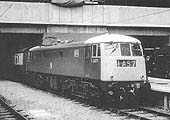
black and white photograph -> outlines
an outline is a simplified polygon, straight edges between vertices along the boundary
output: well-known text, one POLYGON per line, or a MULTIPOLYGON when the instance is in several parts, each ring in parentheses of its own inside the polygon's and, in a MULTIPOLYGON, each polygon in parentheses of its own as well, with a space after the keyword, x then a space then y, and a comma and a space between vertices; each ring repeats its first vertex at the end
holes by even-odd
POLYGON ((169 120, 170 118, 170 0, 0 0, 0 119, 3 120, 169 120))

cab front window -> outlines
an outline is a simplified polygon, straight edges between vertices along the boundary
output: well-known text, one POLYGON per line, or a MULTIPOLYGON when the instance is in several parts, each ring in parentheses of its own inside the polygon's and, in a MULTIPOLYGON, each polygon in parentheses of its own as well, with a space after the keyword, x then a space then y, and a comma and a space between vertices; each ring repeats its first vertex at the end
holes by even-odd
POLYGON ((109 42, 111 43, 105 43, 104 46, 104 51, 106 52, 104 52, 106 56, 142 56, 142 51, 141 47, 142 48, 140 44, 138 43, 132 43, 126 42, 128 43, 123 42, 117 43, 109 42))
POLYGON ((131 56, 130 48, 130 44, 128 43, 120 43, 121 55, 122 56, 131 56))
POLYGON ((132 55, 135 56, 142 56, 142 51, 140 45, 141 44, 136 43, 132 43, 131 45, 132 51, 132 55))
POLYGON ((107 56, 119 56, 119 47, 118 43, 114 43, 110 42, 111 43, 105 43, 104 48, 106 57, 107 56))

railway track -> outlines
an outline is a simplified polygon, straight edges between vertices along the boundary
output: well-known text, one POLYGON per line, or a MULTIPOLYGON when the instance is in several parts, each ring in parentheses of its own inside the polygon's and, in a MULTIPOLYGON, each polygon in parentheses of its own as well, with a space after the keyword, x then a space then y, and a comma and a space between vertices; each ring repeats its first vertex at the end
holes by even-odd
POLYGON ((86 107, 90 107, 88 108, 98 111, 102 111, 106 114, 113 114, 117 113, 115 114, 122 116, 127 116, 127 120, 129 118, 131 118, 135 120, 137 119, 138 120, 170 120, 170 114, 158 111, 151 109, 148 107, 143 107, 139 106, 135 108, 129 109, 119 109, 109 108, 101 107, 101 106, 99 107, 94 105, 90 105, 86 102, 82 101, 79 99, 74 99, 66 98, 71 100, 75 103, 78 104, 82 104, 82 106, 86 107))
POLYGON ((141 120, 169 120, 170 118, 170 114, 165 113, 156 111, 148 108, 146 107, 139 107, 135 109, 116 110, 112 110, 115 111, 120 114, 126 115, 131 118, 135 118, 141 120))
POLYGON ((122 116, 127 116, 127 120, 129 118, 131 118, 135 120, 137 119, 138 120, 170 120, 170 114, 154 110, 151 109, 147 107, 142 107, 140 106, 136 108, 128 109, 119 109, 109 108, 101 107, 101 106, 99 107, 94 105, 90 105, 86 102, 82 101, 78 99, 74 99, 66 98, 69 99, 75 103, 78 104, 83 104, 81 105, 85 107, 89 107, 89 109, 92 109, 98 111, 102 111, 106 114, 116 114, 122 116))
POLYGON ((137 119, 138 120, 170 120, 170 114, 154 110, 153 110, 148 107, 142 107, 140 106, 135 108, 129 109, 121 109, 107 108, 103 106, 101 106, 97 104, 98 105, 94 104, 92 106, 90 102, 90 105, 89 102, 81 98, 73 96, 71 97, 67 95, 61 94, 53 94, 54 96, 58 96, 63 97, 72 101, 76 104, 80 104, 85 107, 89 107, 87 108, 92 109, 98 111, 102 111, 106 114, 113 114, 117 116, 119 115, 120 116, 126 116, 128 120, 130 118, 131 118, 135 120, 137 119))
POLYGON ((123 109, 107 108, 103 107, 105 106, 92 105, 88 103, 89 102, 83 100, 80 98, 79 100, 78 96, 76 100, 74 96, 74 98, 70 98, 69 96, 63 96, 63 95, 61 96, 67 99, 71 99, 70 100, 77 104, 80 104, 85 107, 89 107, 91 109, 98 111, 102 111, 107 114, 113 114, 117 113, 115 114, 122 116, 127 116, 127 120, 129 118, 131 118, 135 120, 137 119, 138 120, 170 120, 170 114, 158 111, 151 109, 148 107, 143 107, 139 106, 135 108, 129 109, 123 109))
POLYGON ((21 111, 17 111, 12 108, 12 107, 7 104, 0 98, 0 120, 29 120, 29 119, 19 113, 21 111))

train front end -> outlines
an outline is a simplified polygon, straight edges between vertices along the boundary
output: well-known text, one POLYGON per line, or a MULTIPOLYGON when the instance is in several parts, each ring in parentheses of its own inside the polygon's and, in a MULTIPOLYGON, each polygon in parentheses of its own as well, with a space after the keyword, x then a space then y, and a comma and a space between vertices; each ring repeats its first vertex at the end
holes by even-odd
POLYGON ((101 80, 104 81, 109 81, 128 82, 142 82, 147 80, 146 73, 145 60, 143 56, 142 48, 140 43, 126 42, 118 42, 114 43, 110 42, 111 43, 105 43, 101 44, 103 49, 103 55, 101 58, 101 80))
POLYGON ((145 91, 150 90, 150 85, 148 81, 147 82, 146 68, 145 63, 145 59, 143 55, 143 50, 140 41, 132 37, 127 36, 123 36, 113 37, 114 38, 113 40, 111 36, 107 38, 110 40, 105 39, 106 42, 104 42, 100 43, 101 47, 101 81, 104 83, 106 94, 109 98, 113 97, 112 101, 131 101, 132 105, 137 99, 141 99, 143 97, 143 93, 147 94, 141 91, 145 91), (132 98, 135 101, 132 102, 132 98))

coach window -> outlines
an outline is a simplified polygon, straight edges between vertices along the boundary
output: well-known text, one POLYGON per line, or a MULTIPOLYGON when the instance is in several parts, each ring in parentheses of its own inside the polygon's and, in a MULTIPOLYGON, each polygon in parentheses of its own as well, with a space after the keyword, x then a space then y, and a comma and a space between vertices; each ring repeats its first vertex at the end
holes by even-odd
POLYGON ((93 44, 92 47, 92 57, 97 57, 101 56, 100 45, 101 44, 93 44))

